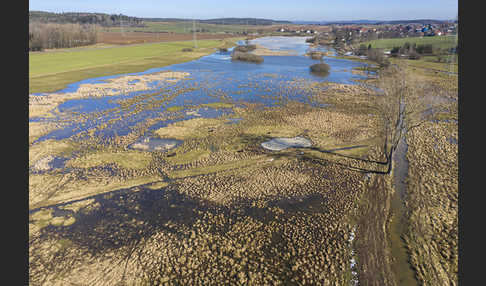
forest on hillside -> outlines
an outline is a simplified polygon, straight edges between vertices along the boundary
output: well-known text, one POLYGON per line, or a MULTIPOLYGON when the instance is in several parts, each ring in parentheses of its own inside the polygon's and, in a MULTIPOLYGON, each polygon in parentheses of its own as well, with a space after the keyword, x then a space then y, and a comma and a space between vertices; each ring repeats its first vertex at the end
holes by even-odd
POLYGON ((135 27, 144 27, 144 22, 142 18, 133 17, 120 14, 88 13, 69 12, 63 13, 56 13, 40 11, 29 11, 29 22, 55 23, 62 24, 70 23, 77 24, 94 24, 106 27, 115 26, 119 26, 121 25, 135 27))

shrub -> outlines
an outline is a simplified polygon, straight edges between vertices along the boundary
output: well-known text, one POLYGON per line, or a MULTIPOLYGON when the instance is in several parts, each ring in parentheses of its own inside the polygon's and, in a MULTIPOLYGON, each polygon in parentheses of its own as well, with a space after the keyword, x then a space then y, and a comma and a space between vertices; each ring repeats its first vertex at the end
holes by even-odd
POLYGON ((306 42, 309 43, 314 43, 316 41, 316 37, 314 37, 306 39, 306 42))
POLYGON ((389 59, 385 58, 384 57, 382 61, 378 63, 380 67, 385 67, 385 68, 389 66, 390 66, 391 62, 390 63, 389 59))
POLYGON ((367 55, 368 48, 367 47, 365 44, 361 44, 359 47, 358 51, 355 53, 360 56, 367 55))
POLYGON ((384 60, 385 56, 384 58, 383 50, 381 49, 373 48, 369 50, 368 51, 368 59, 375 62, 380 63, 384 60))
POLYGON ((184 48, 183 47, 182 52, 191 52, 194 50, 191 48, 184 48))
POLYGON ((404 50, 406 51, 410 50, 411 46, 409 42, 405 42, 403 46, 404 50))
POLYGON ((264 61, 263 57, 259 56, 254 54, 236 51, 234 51, 231 55, 232 60, 244 61, 249 62, 260 63, 264 61))
POLYGON ((443 55, 439 55, 436 59, 436 62, 443 63, 447 62, 448 61, 447 56, 443 55))
POLYGON ((318 60, 322 59, 323 55, 323 53, 321 52, 315 51, 313 51, 309 53, 309 56, 313 59, 318 60))
POLYGON ((421 54, 432 54, 433 52, 433 48, 432 44, 425 44, 423 45, 418 45, 416 49, 417 52, 421 54))
POLYGON ((390 52, 391 55, 395 57, 397 56, 400 50, 400 47, 393 47, 390 52))
POLYGON ((411 51, 409 54, 409 59, 417 60, 421 58, 420 54, 415 51, 411 51))
POLYGON ((310 66, 310 67, 311 72, 320 73, 328 73, 330 69, 330 66, 328 64, 324 63, 318 63, 310 66))
POLYGON ((234 48, 234 51, 242 52, 246 52, 251 51, 256 49, 256 45, 240 45, 242 46, 238 46, 234 48))

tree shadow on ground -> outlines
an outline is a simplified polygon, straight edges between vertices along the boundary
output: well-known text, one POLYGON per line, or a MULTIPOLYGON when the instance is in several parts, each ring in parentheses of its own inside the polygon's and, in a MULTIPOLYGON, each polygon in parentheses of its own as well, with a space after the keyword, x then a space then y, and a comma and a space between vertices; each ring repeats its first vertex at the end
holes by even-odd
MULTIPOLYGON (((202 213, 210 213, 214 215, 222 214, 233 221, 240 220, 245 217, 250 217, 266 224, 278 218, 276 214, 267 208, 254 207, 251 200, 246 200, 232 206, 224 206, 208 201, 191 198, 177 191, 177 186, 169 186, 158 190, 136 187, 93 196, 83 200, 94 199, 89 210, 82 208, 76 212, 58 208, 67 205, 73 202, 46 207, 54 210, 54 216, 65 215, 71 215, 77 220, 71 226, 56 226, 50 225, 42 229, 39 237, 34 240, 38 242, 46 239, 55 238, 56 240, 67 239, 79 250, 83 253, 95 256, 125 247, 133 247, 140 241, 162 231, 170 232, 181 238, 189 236, 190 232, 180 232, 179 229, 191 229, 196 220, 200 218, 202 213), (174 224, 178 227, 170 227, 174 224)), ((269 205, 285 209, 288 217, 299 211, 310 213, 317 212, 324 212, 325 208, 321 207, 326 199, 320 194, 306 196, 270 199, 269 205)), ((229 230, 229 225, 222 227, 215 227, 210 231, 223 235, 229 230)))
POLYGON ((357 148, 366 147, 369 145, 358 145, 352 146, 327 150, 315 147, 301 148, 292 148, 291 150, 277 153, 274 153, 273 156, 277 158, 281 157, 292 158, 297 158, 301 160, 312 162, 320 165, 325 166, 329 164, 333 164, 341 167, 345 169, 364 173, 387 174, 390 172, 381 170, 379 166, 389 166, 390 162, 386 161, 379 161, 373 160, 350 156, 342 154, 336 153, 338 151, 347 150, 357 148), (336 160, 331 159, 327 159, 320 157, 315 156, 307 152, 301 152, 301 150, 309 149, 315 151, 335 157, 338 159, 341 158, 345 160, 365 163, 367 164, 371 164, 371 168, 365 168, 353 166, 350 162, 343 162, 336 160))

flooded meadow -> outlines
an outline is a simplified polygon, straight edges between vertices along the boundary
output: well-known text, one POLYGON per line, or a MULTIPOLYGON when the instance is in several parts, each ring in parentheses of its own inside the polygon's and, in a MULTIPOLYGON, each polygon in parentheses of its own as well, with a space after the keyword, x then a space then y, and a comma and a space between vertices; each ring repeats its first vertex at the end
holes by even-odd
POLYGON ((353 240, 357 237, 355 217, 368 175, 364 170, 379 168, 380 135, 376 127, 379 123, 370 99, 377 91, 366 84, 367 74, 355 73, 356 69, 366 67, 365 63, 325 56, 322 60, 332 68, 327 76, 311 74, 308 66, 320 62, 306 55, 310 51, 334 52, 326 48, 309 46, 305 37, 270 37, 251 40, 263 54, 264 62, 257 64, 230 60, 232 48, 225 52, 216 52, 193 61, 135 73, 83 80, 55 93, 29 94, 29 279, 32 285, 63 285, 67 283, 87 285, 223 285, 234 284, 261 285, 356 285, 359 276, 353 240))

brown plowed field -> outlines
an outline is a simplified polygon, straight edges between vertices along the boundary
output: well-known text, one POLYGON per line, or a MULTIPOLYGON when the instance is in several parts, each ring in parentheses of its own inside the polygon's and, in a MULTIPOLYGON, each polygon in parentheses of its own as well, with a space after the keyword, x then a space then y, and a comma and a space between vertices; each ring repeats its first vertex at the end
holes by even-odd
MULTIPOLYGON (((99 33, 98 43, 115 44, 134 44, 138 43, 159 42, 184 41, 193 39, 193 35, 191 34, 162 33, 142 32, 106 32, 104 31, 99 33)), ((206 39, 221 39, 233 37, 238 36, 234 34, 211 34, 197 33, 197 40, 206 39)))

